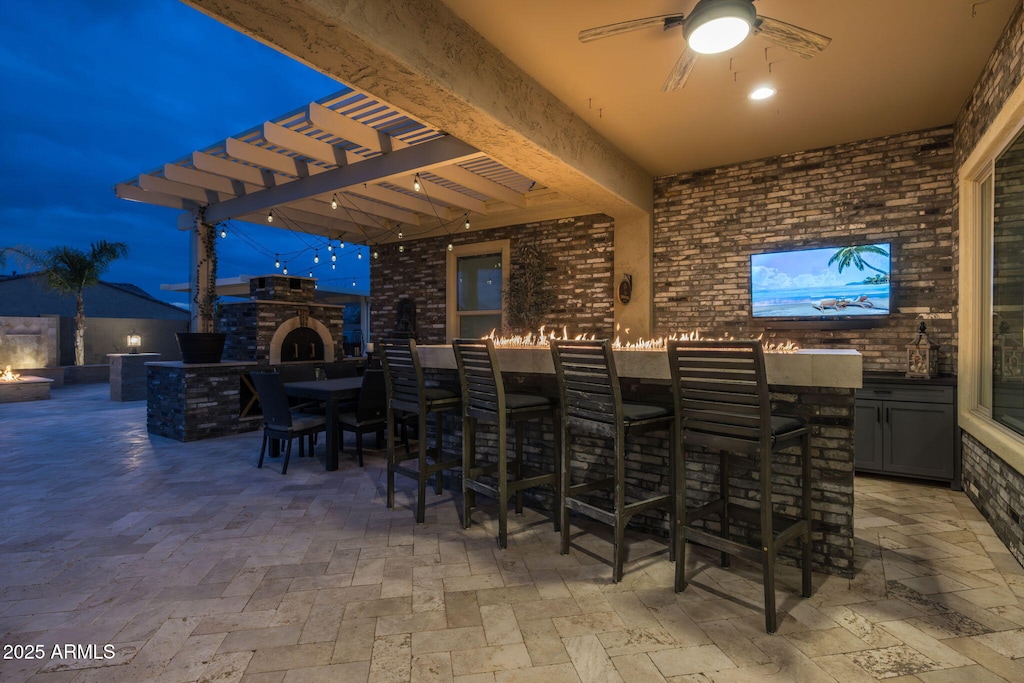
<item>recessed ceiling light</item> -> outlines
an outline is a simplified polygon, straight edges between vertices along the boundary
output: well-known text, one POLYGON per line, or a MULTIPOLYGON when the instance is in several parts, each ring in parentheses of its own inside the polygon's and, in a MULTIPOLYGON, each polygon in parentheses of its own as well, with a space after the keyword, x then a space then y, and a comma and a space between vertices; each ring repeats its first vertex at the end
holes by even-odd
POLYGON ((761 100, 769 98, 776 94, 776 89, 767 86, 763 86, 756 89, 749 94, 749 98, 753 100, 761 100))

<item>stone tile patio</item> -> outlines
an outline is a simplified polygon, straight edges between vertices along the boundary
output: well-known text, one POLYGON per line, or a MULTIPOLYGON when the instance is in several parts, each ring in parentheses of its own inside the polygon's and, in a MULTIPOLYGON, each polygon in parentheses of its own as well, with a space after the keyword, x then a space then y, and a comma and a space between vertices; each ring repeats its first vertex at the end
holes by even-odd
POLYGON ((650 681, 1023 681, 1024 672, 1024 573, 964 495, 936 486, 892 480, 857 478, 857 573, 853 580, 815 574, 815 595, 800 600, 798 572, 784 567, 779 580, 780 629, 773 637, 764 633, 758 570, 740 561, 723 571, 701 550, 688 553, 690 587, 680 596, 672 592, 672 567, 661 542, 632 534, 625 581, 611 585, 608 536, 579 535, 572 555, 561 557, 548 518, 531 511, 513 520, 508 551, 497 550, 493 516, 480 512, 472 529, 461 529, 456 495, 431 496, 426 525, 415 526, 407 488, 393 512, 383 505, 383 458, 371 451, 364 470, 343 455, 341 470, 328 474, 317 460, 293 460, 288 475, 255 467, 261 437, 256 433, 185 444, 146 434, 144 403, 111 403, 106 384, 55 389, 51 401, 0 406, 0 490, 4 524, 0 536, 0 680, 65 682, 314 681, 455 681, 462 683, 650 681))

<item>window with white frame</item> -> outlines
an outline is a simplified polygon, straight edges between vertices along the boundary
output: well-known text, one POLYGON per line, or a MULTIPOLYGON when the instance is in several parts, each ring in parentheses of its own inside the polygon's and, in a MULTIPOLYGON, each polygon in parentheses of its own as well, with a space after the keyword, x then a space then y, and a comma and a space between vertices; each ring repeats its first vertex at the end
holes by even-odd
POLYGON ((493 241, 455 246, 447 255, 447 309, 448 339, 482 337, 494 330, 500 335, 503 327, 503 300, 506 287, 509 258, 509 240, 493 241))
POLYGON ((1018 471, 1024 472, 1024 274, 1024 82, 1007 101, 960 170, 960 340, 958 375, 961 426, 1018 471))

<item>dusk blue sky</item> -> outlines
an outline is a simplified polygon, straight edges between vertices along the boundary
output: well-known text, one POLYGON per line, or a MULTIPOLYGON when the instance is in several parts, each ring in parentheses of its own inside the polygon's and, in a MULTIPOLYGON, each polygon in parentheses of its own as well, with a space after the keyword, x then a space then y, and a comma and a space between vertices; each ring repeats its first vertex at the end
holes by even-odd
MULTIPOLYGON (((341 84, 231 29, 176 0, 60 0, 56 2, 0 2, 0 123, 5 134, 0 182, 0 246, 28 246, 39 250, 63 244, 87 250, 91 242, 102 239, 125 241, 131 249, 129 257, 114 263, 103 280, 136 284, 164 301, 186 303, 188 296, 159 290, 160 284, 188 281, 188 235, 176 229, 178 210, 118 200, 112 186, 344 88, 341 84)), ((279 229, 232 222, 227 239, 218 239, 219 277, 273 273, 273 253, 287 254, 307 250, 316 240, 279 229)), ((349 247, 332 271, 323 251, 316 274, 327 285, 368 288, 368 259, 357 260, 349 247)), ((308 275, 313 252, 290 258, 290 274, 308 275)), ((4 273, 25 269, 10 259, 4 273)))

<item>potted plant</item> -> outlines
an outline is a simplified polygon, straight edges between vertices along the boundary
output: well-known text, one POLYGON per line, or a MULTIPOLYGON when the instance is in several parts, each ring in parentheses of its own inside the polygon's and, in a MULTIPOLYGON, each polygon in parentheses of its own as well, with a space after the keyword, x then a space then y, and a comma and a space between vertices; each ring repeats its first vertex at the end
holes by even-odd
POLYGON ((196 215, 194 229, 198 232, 201 249, 196 268, 195 278, 196 286, 193 298, 196 314, 193 320, 193 331, 177 333, 176 338, 183 363, 220 363, 226 338, 224 333, 215 331, 215 315, 218 305, 218 296, 216 290, 217 265, 216 242, 218 226, 204 221, 202 209, 196 215))

